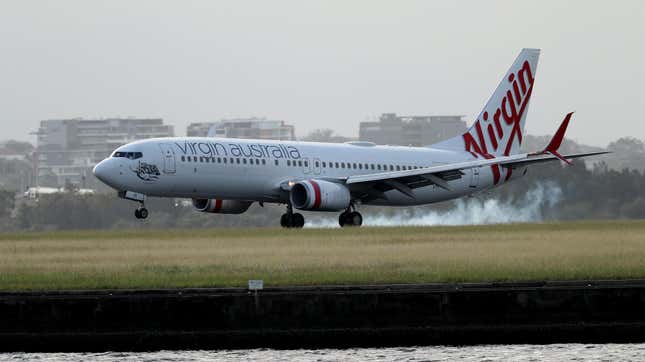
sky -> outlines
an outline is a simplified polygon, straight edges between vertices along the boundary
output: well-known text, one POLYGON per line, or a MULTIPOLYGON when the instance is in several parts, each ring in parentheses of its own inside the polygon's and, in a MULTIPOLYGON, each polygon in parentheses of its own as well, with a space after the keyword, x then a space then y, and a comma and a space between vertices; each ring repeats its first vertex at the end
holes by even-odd
POLYGON ((640 1, 284 1, 133 1, 29 1, 0 1, 0 139, 36 140, 28 133, 36 130, 40 120, 77 117, 160 117, 175 126, 176 134, 182 136, 188 123, 253 116, 284 120, 295 125, 298 137, 318 128, 330 128, 344 136, 357 136, 359 122, 376 119, 380 113, 393 112, 402 115, 462 114, 470 125, 518 53, 523 47, 542 48, 533 96, 527 117, 526 132, 535 135, 552 134, 568 111, 577 111, 566 136, 583 143, 602 146, 624 135, 645 139, 645 121, 643 117, 645 73, 645 5, 640 1))

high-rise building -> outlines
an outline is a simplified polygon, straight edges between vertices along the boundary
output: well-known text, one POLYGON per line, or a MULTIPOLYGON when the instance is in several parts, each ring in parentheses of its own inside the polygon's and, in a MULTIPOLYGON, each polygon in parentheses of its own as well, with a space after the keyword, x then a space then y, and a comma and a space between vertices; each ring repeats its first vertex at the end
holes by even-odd
POLYGON ((384 113, 379 118, 379 122, 361 122, 359 130, 359 140, 373 142, 377 144, 382 144, 412 146, 425 146, 464 133, 467 129, 466 123, 461 115, 421 116, 398 116, 394 113, 384 113))
POLYGON ((281 120, 268 120, 264 118, 243 118, 241 119, 227 119, 216 122, 191 123, 187 129, 187 136, 194 137, 205 137, 207 136, 218 137, 253 139, 295 140, 295 133, 294 126, 286 124, 281 120))
POLYGON ((168 137, 174 135, 173 127, 169 125, 164 125, 162 119, 117 118, 99 119, 79 119, 58 119, 41 121, 40 126, 37 132, 36 167, 38 184, 44 186, 63 186, 67 183, 75 184, 81 187, 87 187, 86 182, 92 180, 91 168, 97 163, 109 155, 113 150, 121 145, 140 139, 159 137, 168 137))

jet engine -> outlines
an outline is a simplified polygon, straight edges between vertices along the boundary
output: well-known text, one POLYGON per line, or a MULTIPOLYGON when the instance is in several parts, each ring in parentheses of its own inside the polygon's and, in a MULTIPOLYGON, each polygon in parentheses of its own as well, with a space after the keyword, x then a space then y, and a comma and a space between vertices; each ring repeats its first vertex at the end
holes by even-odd
POLYGON ((225 214, 239 214, 243 213, 248 210, 253 201, 226 200, 212 199, 193 199, 192 202, 193 206, 200 212, 216 213, 225 214))
POLYGON ((340 184, 327 181, 310 179, 296 182, 292 187, 290 193, 290 199, 292 206, 298 209, 305 210, 332 211, 343 210, 349 207, 351 201, 350 192, 346 186, 340 184))

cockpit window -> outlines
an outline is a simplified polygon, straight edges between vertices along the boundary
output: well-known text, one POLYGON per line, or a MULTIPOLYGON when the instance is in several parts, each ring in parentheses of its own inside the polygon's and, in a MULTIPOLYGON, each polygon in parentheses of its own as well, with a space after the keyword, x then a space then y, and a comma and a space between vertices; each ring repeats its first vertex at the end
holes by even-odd
POLYGON ((141 158, 142 156, 142 152, 115 152, 112 157, 120 157, 127 158, 132 160, 141 158))

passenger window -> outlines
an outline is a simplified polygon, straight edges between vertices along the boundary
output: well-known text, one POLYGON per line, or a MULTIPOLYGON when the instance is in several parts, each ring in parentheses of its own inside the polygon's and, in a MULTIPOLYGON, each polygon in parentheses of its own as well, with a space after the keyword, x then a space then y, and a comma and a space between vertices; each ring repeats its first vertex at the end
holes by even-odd
POLYGON ((274 159, 275 166, 278 166, 279 165, 279 161, 276 159, 275 161, 274 159))
POLYGON ((185 160, 185 156, 181 156, 181 161, 184 162, 185 160))
POLYGON ((390 171, 393 171, 394 170, 394 166, 392 165, 388 166, 390 167, 390 171))
POLYGON ((400 170, 400 166, 398 164, 396 167, 397 172, 398 171, 400 170))
POLYGON ((237 165, 238 164, 240 164, 240 160, 238 157, 236 160, 237 165))
POLYGON ((326 162, 322 162, 322 167, 325 168, 326 168, 326 162))
POLYGON ((291 166, 291 164, 290 160, 287 160, 287 166, 291 166))
POLYGON ((193 156, 193 162, 197 162, 198 160, 197 156, 193 156))
POLYGON ((319 167, 319 163, 317 160, 315 163, 315 167, 319 167))
POLYGON ((308 161, 304 161, 304 166, 307 167, 308 167, 308 161))
POLYGON ((302 161, 298 161, 298 166, 301 167, 302 167, 302 161))
POLYGON ((335 162, 335 168, 339 168, 339 163, 337 162, 335 162))
POLYGON ((262 159, 262 165, 266 165, 266 159, 262 159))
POLYGON ((359 164, 359 169, 362 169, 363 168, 362 164, 359 164))
POLYGON ((381 170, 381 166, 379 163, 377 166, 377 170, 381 170))
POLYGON ((371 169, 374 170, 375 170, 375 165, 373 164, 371 164, 371 169))
POLYGON ((247 159, 244 158, 242 161, 243 161, 243 164, 247 164, 247 159))
POLYGON ((221 159, 219 156, 217 159, 217 163, 221 163, 221 159))
POLYGON ((357 167, 356 163, 353 163, 352 166, 353 169, 356 169, 357 167))

